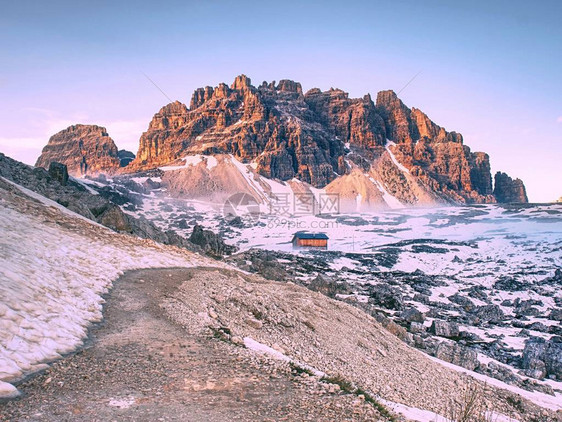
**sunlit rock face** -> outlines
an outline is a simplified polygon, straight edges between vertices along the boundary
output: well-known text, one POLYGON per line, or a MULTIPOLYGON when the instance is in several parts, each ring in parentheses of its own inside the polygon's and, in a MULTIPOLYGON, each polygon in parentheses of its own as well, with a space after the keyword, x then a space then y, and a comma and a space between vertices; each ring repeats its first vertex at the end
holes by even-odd
POLYGON ((85 125, 77 124, 59 132, 51 137, 42 152, 35 165, 48 169, 51 162, 66 164, 69 174, 74 176, 93 175, 100 173, 113 173, 119 168, 120 162, 116 145, 104 127, 93 125, 85 125))

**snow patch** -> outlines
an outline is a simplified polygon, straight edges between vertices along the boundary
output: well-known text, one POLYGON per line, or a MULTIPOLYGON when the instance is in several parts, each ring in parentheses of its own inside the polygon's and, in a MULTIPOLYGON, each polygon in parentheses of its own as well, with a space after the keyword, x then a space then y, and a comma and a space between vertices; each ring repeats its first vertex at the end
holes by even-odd
POLYGON ((14 398, 18 396, 20 394, 18 390, 13 385, 6 382, 0 381, 0 398, 14 398))
POLYGON ((405 208, 405 206, 395 197, 388 192, 380 182, 371 177, 368 177, 370 181, 375 184, 375 185, 383 195, 383 199, 387 204, 390 208, 395 209, 405 208))
POLYGON ((108 404, 109 406, 114 407, 121 409, 127 409, 131 407, 135 402, 135 398, 133 397, 127 397, 125 398, 115 399, 110 399, 109 403, 108 404))
POLYGON ((557 393, 553 396, 536 391, 527 391, 494 378, 486 376, 439 359, 428 355, 428 358, 446 367, 465 374, 495 387, 504 389, 519 395, 529 400, 538 406, 552 410, 557 411, 562 409, 562 394, 557 393))
POLYGON ((386 147, 386 151, 388 152, 393 163, 402 171, 409 174, 410 172, 409 170, 398 161, 390 149, 390 146, 394 146, 397 145, 393 142, 387 140, 386 147))
POLYGON ((302 368, 306 369, 310 371, 315 375, 321 377, 325 376, 325 373, 305 364, 293 359, 278 351, 266 345, 255 340, 250 337, 244 337, 243 341, 246 348, 255 352, 268 355, 275 359, 293 363, 298 366, 302 368))
POLYGON ((204 161, 208 170, 210 170, 218 165, 217 159, 213 156, 204 155, 198 154, 193 155, 184 156, 181 160, 185 162, 183 165, 167 166, 159 167, 160 170, 165 171, 171 171, 183 169, 187 168, 191 166, 195 166, 204 161))

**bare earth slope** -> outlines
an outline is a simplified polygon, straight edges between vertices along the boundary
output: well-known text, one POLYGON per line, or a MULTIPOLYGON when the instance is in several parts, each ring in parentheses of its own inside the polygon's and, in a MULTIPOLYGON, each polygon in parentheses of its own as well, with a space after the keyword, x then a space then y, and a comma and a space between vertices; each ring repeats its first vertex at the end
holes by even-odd
POLYGON ((373 407, 353 395, 330 392, 330 385, 291 373, 289 365, 258 357, 248 350, 219 340, 208 334, 188 335, 182 327, 168 319, 160 305, 168 297, 174 295, 178 286, 193 273, 180 269, 130 271, 116 282, 104 314, 104 323, 94 329, 88 346, 73 356, 58 362, 42 374, 19 386, 24 393, 23 399, 0 406, 0 420, 69 421, 227 421, 306 420, 323 421, 346 420, 352 421, 381 420, 373 407))

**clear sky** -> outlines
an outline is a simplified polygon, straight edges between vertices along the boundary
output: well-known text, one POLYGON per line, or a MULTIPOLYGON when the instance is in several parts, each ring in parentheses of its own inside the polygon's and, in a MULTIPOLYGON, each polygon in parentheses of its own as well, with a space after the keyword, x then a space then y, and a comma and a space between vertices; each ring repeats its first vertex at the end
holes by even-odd
POLYGON ((370 1, 255 1, 209 0, 168 2, 74 1, 3 1, 0 16, 0 151, 32 165, 50 136, 74 123, 91 123, 105 126, 119 147, 137 151, 139 138, 154 114, 169 101, 142 74, 147 74, 169 97, 188 104, 194 88, 231 81, 243 72, 257 84, 265 80, 293 79, 302 82, 303 89, 339 87, 356 97, 386 89, 400 90, 416 73, 421 72, 399 96, 408 106, 422 109, 437 124, 462 133, 467 146, 490 153, 493 171, 502 170, 525 181, 530 201, 549 201, 562 197, 562 1, 370 1))

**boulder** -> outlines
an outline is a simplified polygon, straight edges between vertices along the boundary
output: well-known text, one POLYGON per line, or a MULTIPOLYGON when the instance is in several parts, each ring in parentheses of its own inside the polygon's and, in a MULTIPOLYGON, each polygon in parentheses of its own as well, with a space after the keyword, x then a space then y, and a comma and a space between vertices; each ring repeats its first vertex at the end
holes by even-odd
POLYGON ((530 299, 521 301, 518 297, 514 302, 514 313, 518 316, 537 316, 541 314, 540 310, 533 306, 543 306, 542 301, 530 299))
POLYGON ((460 333, 458 323, 441 320, 435 320, 433 322, 429 331, 438 336, 446 338, 458 338, 460 333))
POLYGON ((562 308, 555 308, 553 309, 552 309, 548 317, 550 320, 561 321, 562 321, 562 308))
POLYGON ((477 357, 477 353, 475 350, 453 343, 444 341, 439 343, 435 351, 435 357, 470 370, 474 370, 480 365, 477 357))
POLYGON ((415 308, 408 308, 406 309, 400 313, 400 318, 409 323, 413 323, 414 322, 419 323, 423 323, 425 319, 424 315, 418 310, 415 308))
POLYGON ((128 216, 123 212, 119 206, 112 204, 110 204, 107 208, 97 219, 99 223, 116 231, 121 232, 132 233, 132 228, 129 222, 128 216))
POLYGON ((554 336, 550 340, 545 340, 542 338, 532 338, 526 341, 522 356, 522 364, 523 372, 528 376, 539 379, 547 377, 562 381, 562 337, 554 336))
POLYGON ((454 303, 459 305, 465 312, 472 312, 475 308, 475 306, 473 302, 469 299, 456 293, 456 294, 448 297, 449 300, 454 303))
POLYGON ((410 322, 409 326, 409 330, 411 333, 418 334, 426 332, 426 328, 425 327, 422 323, 413 321, 415 322, 410 322))

